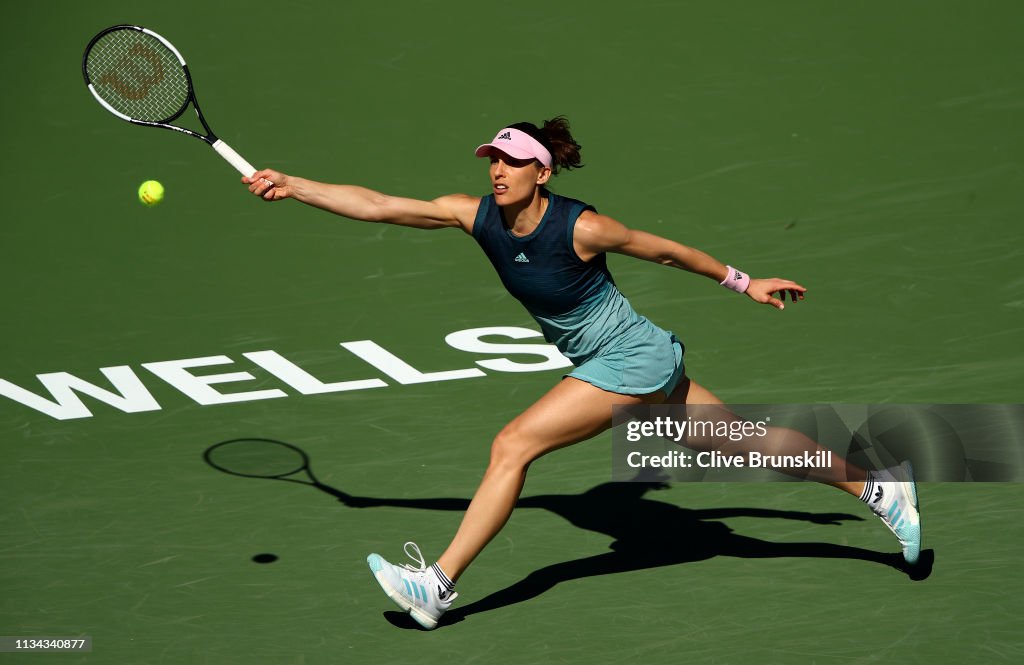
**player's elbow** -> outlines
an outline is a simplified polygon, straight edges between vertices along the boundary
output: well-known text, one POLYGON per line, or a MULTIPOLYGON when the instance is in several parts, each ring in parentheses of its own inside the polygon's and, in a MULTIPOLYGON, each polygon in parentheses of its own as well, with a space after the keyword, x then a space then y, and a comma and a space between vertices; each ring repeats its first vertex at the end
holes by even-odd
POLYGON ((392 197, 382 194, 374 193, 369 195, 364 202, 364 208, 361 216, 365 221, 378 223, 391 221, 396 215, 392 201, 392 197))

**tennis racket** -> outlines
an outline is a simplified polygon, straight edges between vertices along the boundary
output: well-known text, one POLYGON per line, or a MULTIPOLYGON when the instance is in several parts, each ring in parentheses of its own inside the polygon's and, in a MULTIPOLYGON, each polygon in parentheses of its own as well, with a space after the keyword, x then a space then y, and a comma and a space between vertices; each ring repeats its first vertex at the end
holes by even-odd
POLYGON ((116 25, 103 30, 90 41, 83 56, 82 66, 85 83, 98 102, 112 114, 133 124, 169 129, 203 140, 244 176, 251 176, 256 170, 252 165, 212 132, 198 104, 188 67, 178 50, 164 38, 148 29, 133 25, 116 25), (180 118, 191 102, 206 135, 170 123, 180 118))

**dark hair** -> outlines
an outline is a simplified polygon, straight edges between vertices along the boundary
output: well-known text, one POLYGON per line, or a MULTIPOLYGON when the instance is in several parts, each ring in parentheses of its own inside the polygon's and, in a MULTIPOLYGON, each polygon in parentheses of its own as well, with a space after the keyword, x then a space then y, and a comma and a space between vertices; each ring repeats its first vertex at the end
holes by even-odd
POLYGON ((558 116, 549 120, 544 120, 541 129, 531 122, 520 122, 508 126, 522 131, 541 143, 552 155, 552 170, 556 175, 562 169, 582 168, 580 152, 582 148, 571 135, 568 119, 563 116, 558 116))

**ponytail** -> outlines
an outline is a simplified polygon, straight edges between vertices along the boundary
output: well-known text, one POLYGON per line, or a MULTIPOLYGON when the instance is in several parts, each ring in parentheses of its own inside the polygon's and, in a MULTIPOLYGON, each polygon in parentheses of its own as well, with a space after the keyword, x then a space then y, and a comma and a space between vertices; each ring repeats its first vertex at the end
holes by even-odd
POLYGON ((583 166, 580 153, 581 147, 571 135, 568 119, 563 116, 558 116, 549 120, 545 120, 541 129, 529 122, 521 122, 508 126, 525 132, 541 143, 552 154, 552 170, 555 175, 563 169, 581 168, 583 166))

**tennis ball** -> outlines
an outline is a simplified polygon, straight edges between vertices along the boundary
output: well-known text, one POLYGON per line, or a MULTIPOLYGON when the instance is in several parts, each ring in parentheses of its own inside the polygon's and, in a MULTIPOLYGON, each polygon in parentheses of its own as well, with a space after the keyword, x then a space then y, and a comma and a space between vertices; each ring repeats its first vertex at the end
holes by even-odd
POLYGON ((164 199, 164 187, 160 182, 153 180, 147 180, 141 184, 138 190, 138 197, 141 202, 148 207, 156 206, 164 199))

